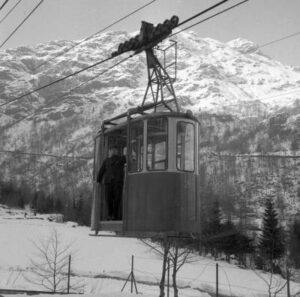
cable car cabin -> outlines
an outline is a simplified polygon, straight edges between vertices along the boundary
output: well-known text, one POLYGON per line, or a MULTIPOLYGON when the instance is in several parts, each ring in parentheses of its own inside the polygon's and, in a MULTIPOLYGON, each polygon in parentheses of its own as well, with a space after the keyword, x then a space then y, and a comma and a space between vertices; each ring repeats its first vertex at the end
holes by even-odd
POLYGON ((103 122, 101 130, 95 139, 94 174, 94 183, 91 226, 96 233, 102 230, 119 231, 126 235, 147 235, 155 233, 162 233, 169 234, 182 232, 186 233, 199 231, 200 219, 200 207, 198 191, 198 140, 199 123, 191 113, 181 113, 179 107, 173 86, 176 79, 177 65, 177 41, 171 40, 167 48, 157 47, 158 43, 167 38, 180 21, 176 15, 156 26, 150 23, 142 22, 140 34, 120 44, 117 51, 111 54, 114 57, 128 51, 134 51, 136 55, 144 50, 146 54, 148 82, 143 100, 140 106, 114 118, 103 122), (119 155, 125 154, 126 160, 122 196, 122 207, 121 221, 109 220, 107 202, 112 201, 105 197, 105 186, 96 182, 99 170, 108 153, 108 148, 112 145, 116 146, 119 155), (148 94, 152 98, 153 103, 145 104, 148 94), (160 108, 164 108, 168 112, 162 112, 160 108), (151 109, 155 111, 151 113, 145 113, 151 109), (123 119, 123 123, 118 121, 123 119))
POLYGON ((94 183, 91 228, 97 233, 102 230, 111 231, 120 231, 124 234, 148 234, 153 233, 198 232, 200 222, 200 206, 197 186, 198 172, 198 138, 199 122, 191 114, 178 112, 158 112, 139 116, 134 118, 127 114, 127 121, 111 126, 112 120, 104 122, 100 131, 95 139, 94 183), (108 147, 112 144, 117 146, 119 155, 125 154, 127 162, 124 169, 124 182, 122 198, 122 221, 108 220, 108 212, 106 203, 104 185, 96 182, 97 175, 103 161, 107 157, 108 147))

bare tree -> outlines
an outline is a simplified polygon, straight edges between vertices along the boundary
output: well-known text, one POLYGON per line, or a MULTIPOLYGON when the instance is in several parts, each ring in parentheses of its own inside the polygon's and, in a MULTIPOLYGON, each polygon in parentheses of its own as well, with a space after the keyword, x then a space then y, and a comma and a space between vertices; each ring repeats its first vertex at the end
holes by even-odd
POLYGON ((49 236, 43 239, 39 239, 38 242, 33 242, 35 250, 35 257, 30 259, 30 269, 31 273, 30 276, 25 276, 26 280, 32 283, 40 286, 47 290, 55 293, 58 292, 68 292, 70 288, 73 291, 81 291, 83 288, 83 283, 78 281, 76 285, 70 283, 70 279, 68 274, 71 256, 73 252, 71 248, 72 243, 64 244, 59 234, 56 229, 53 229, 49 236))
POLYGON ((276 297, 287 285, 287 280, 283 279, 280 277, 274 275, 273 270, 270 271, 270 273, 265 273, 265 275, 256 270, 253 270, 258 277, 262 280, 263 280, 266 285, 267 285, 268 291, 268 296, 271 297, 276 297))
POLYGON ((160 293, 159 297, 164 297, 165 295, 164 288, 165 290, 165 283, 168 259, 170 259, 172 268, 172 284, 174 292, 174 297, 178 297, 177 274, 181 267, 186 263, 191 261, 194 256, 191 254, 191 250, 187 247, 180 247, 180 243, 181 241, 179 237, 169 238, 171 237, 164 237, 161 243, 154 242, 150 242, 142 239, 141 241, 148 246, 158 255, 163 258, 162 273, 161 280, 159 285, 160 289, 160 293))
POLYGON ((179 243, 177 239, 174 239, 172 243, 169 250, 169 257, 171 261, 173 266, 172 275, 172 282, 174 293, 174 297, 178 297, 177 276, 177 274, 181 267, 186 263, 192 260, 193 257, 191 253, 191 249, 189 248, 184 247, 180 249, 179 247, 179 243))
POLYGON ((296 293, 291 296, 293 297, 299 297, 300 295, 300 291, 296 292, 296 293))
POLYGON ((147 240, 143 239, 140 240, 158 255, 158 256, 162 257, 163 261, 162 270, 162 274, 159 286, 160 290, 160 292, 159 297, 164 297, 165 295, 165 278, 166 274, 168 257, 170 246, 168 241, 167 238, 163 238, 165 239, 161 242, 163 243, 157 243, 151 242, 147 240))

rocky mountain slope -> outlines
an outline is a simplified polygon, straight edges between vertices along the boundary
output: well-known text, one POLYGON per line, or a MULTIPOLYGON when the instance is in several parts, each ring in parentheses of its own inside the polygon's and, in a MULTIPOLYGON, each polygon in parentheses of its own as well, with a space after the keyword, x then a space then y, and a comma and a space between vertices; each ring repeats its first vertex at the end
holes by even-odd
MULTIPOLYGON (((177 79, 174 87, 182 110, 191 109, 201 122, 201 154, 208 180, 217 172, 222 180, 224 164, 233 158, 235 164, 242 164, 244 175, 234 177, 226 183, 226 188, 231 189, 235 181, 241 185, 242 193, 250 191, 254 201, 260 200, 260 206, 266 194, 250 188, 249 178, 261 166, 268 172, 270 168, 266 156, 277 155, 277 159, 286 158, 284 175, 293 180, 284 192, 284 201, 288 201, 299 209, 300 185, 289 162, 300 162, 295 157, 300 155, 300 68, 284 65, 268 57, 253 43, 247 40, 239 39, 224 43, 208 38, 202 38, 194 32, 177 34, 174 38, 178 43, 177 79), (249 171, 247 159, 252 164, 257 163, 253 172, 249 171), (264 162, 258 165, 258 158, 264 162)), ((1 149, 48 153, 60 155, 93 157, 93 137, 99 128, 103 119, 111 117, 125 111, 129 108, 141 104, 147 81, 144 55, 140 54, 111 69, 123 56, 102 64, 78 75, 1 107, 2 111, 0 117, 1 149)), ((97 36, 81 44, 60 57, 55 57, 76 43, 71 41, 55 41, 30 47, 21 47, 0 52, 0 104, 13 100, 30 91, 106 58, 116 49, 118 44, 131 36, 125 32, 108 32, 97 36)), ((78 158, 62 159, 50 157, 26 156, 7 153, 0 153, 1 180, 14 179, 17 184, 24 180, 36 188, 50 192, 59 186, 66 188, 69 193, 74 193, 74 180, 78 181, 76 187, 84 184, 87 188, 91 188, 92 159, 87 160, 78 158)), ((267 183, 260 179, 250 186, 273 189, 279 182, 267 183)), ((277 169, 278 175, 275 180, 283 180, 281 171, 277 169)), ((296 163, 295 171, 299 174, 299 163, 296 163)))

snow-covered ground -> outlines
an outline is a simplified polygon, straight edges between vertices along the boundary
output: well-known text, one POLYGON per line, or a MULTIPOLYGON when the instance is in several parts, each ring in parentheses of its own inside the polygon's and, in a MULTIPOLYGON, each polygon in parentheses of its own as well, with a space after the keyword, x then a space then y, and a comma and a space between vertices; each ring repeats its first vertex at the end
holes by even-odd
MULTIPOLYGON (((138 292, 146 296, 158 296, 159 290, 158 285, 161 273, 162 260, 142 242, 139 239, 101 236, 103 237, 88 236, 92 232, 86 227, 81 227, 74 223, 56 223, 48 219, 50 215, 38 215, 34 217, 29 212, 25 218, 23 210, 4 208, 0 206, 0 288, 13 289, 43 290, 43 288, 34 286, 25 279, 31 273, 28 269, 30 265, 30 259, 34 258, 35 252, 34 243, 48 237, 54 228, 59 235, 62 242, 66 244, 71 242, 74 255, 72 262, 73 282, 82 282, 84 286, 84 295, 89 296, 125 296, 130 293, 130 284, 127 284, 122 293, 120 292, 130 273, 132 254, 134 258, 134 272, 137 283, 138 292)), ((271 279, 269 274, 240 268, 222 261, 218 261, 219 267, 219 292, 224 295, 231 296, 267 296, 268 290, 267 282, 271 279)), ((216 262, 212 259, 199 256, 195 254, 191 262, 184 265, 178 275, 179 296, 194 296, 207 297, 215 291, 216 273, 216 262)), ((294 293, 300 290, 300 284, 291 282, 291 292, 294 293)), ((285 282, 277 276, 273 282, 274 287, 285 282)), ((286 288, 276 296, 286 296, 286 288)))

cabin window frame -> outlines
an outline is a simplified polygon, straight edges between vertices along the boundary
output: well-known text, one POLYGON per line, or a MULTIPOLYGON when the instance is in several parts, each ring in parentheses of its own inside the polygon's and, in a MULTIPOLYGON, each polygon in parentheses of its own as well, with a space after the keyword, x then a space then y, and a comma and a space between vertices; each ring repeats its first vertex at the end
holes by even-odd
POLYGON ((193 123, 188 121, 184 121, 180 120, 182 121, 178 121, 176 125, 176 146, 175 157, 176 169, 181 172, 195 172, 196 168, 196 147, 195 149, 196 143, 196 134, 195 123, 193 123), (177 144, 178 136, 178 128, 180 124, 181 124, 184 123, 187 125, 192 125, 193 129, 193 146, 192 144, 193 150, 193 160, 192 165, 193 163, 193 168, 192 170, 188 170, 179 168, 177 160, 178 152, 178 142, 177 144))
MULTIPOLYGON (((128 158, 127 164, 128 168, 128 173, 139 173, 143 171, 144 167, 144 153, 145 141, 144 137, 145 137, 144 125, 144 121, 142 120, 143 121, 138 121, 130 123, 129 128, 129 133, 128 137, 129 143, 127 150, 128 158), (132 136, 132 128, 134 125, 138 125, 140 124, 141 125, 142 135, 141 133, 142 146, 140 150, 140 155, 136 156, 140 158, 140 165, 139 169, 137 166, 136 170, 132 170, 131 167, 131 161, 130 157, 132 148, 132 142, 131 144, 132 136)), ((139 162, 136 163, 139 164, 139 162)))
POLYGON ((155 117, 147 119, 146 124, 146 137, 145 156, 145 160, 146 164, 145 165, 145 169, 150 172, 165 171, 167 171, 169 166, 169 118, 165 116, 161 116, 159 117, 155 117), (166 144, 165 151, 165 168, 161 169, 162 168, 158 169, 152 168, 151 170, 148 166, 148 131, 149 124, 148 126, 149 121, 159 120, 157 119, 161 119, 165 121, 166 123, 165 132, 166 130, 166 135, 165 146, 166 144))

